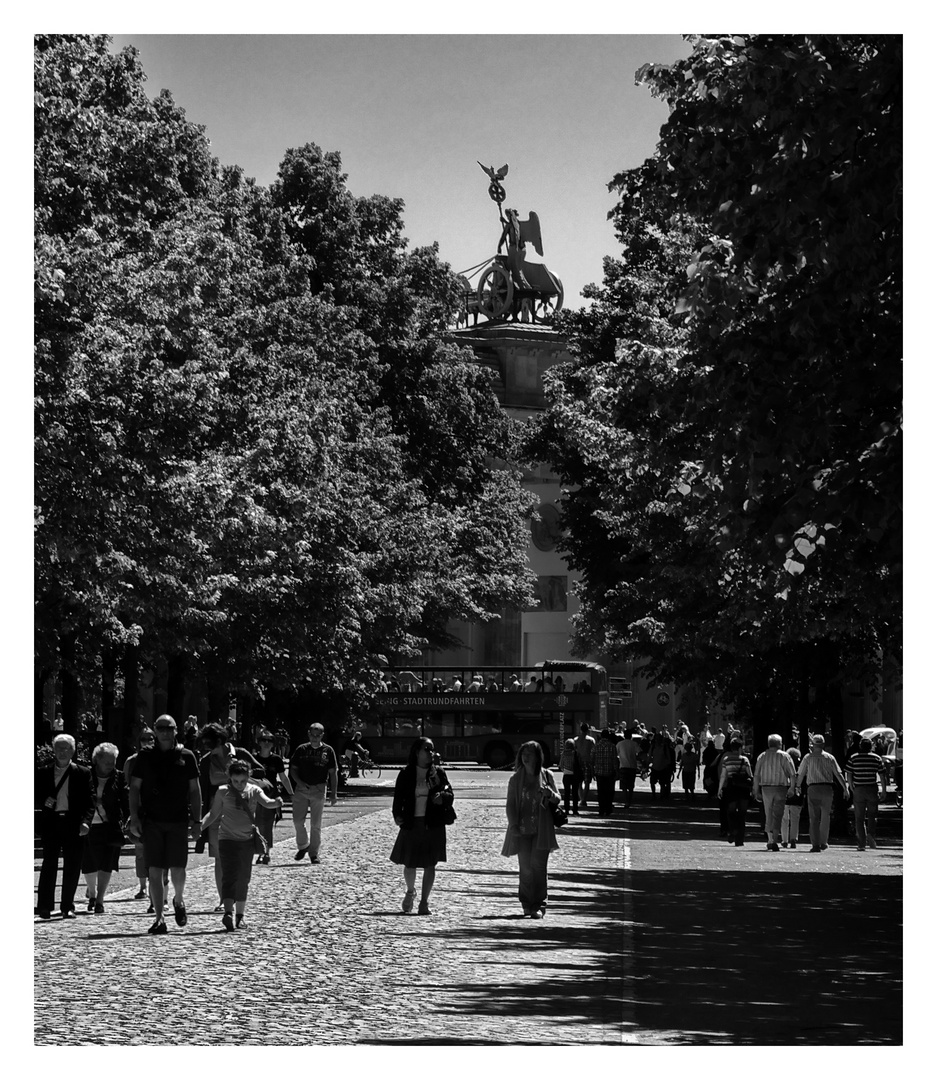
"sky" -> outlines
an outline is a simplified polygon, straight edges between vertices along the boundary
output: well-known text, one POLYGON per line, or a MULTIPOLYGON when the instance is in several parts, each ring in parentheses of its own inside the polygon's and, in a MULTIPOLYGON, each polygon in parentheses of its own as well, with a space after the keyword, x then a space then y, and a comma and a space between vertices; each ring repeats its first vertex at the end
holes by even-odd
POLYGON ((379 194, 404 200, 404 232, 412 247, 438 242, 441 256, 457 273, 493 256, 501 232, 496 205, 487 194, 488 179, 477 162, 497 169, 508 163, 505 207, 515 207, 523 220, 532 209, 540 216, 543 260, 528 248, 529 259, 543 262, 563 281, 566 307, 580 307, 582 286, 602 279, 602 258, 620 251, 607 215, 617 201, 607 186, 616 173, 640 164, 653 153, 668 107, 634 82, 635 71, 646 62, 669 63, 690 53, 681 35, 394 35, 300 34, 282 35, 142 34, 113 36, 115 51, 132 44, 138 51, 151 97, 168 88, 189 120, 204 126, 214 154, 223 165, 237 164, 264 186, 275 180, 286 149, 310 143, 340 153, 349 191, 358 196, 379 194))

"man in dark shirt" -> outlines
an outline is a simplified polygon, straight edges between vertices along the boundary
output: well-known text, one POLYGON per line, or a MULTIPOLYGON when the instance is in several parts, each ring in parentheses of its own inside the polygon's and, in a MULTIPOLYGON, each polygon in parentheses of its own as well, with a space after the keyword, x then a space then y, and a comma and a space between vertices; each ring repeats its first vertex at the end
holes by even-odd
POLYGON ((35 913, 43 920, 51 918, 60 853, 62 858, 62 882, 60 908, 63 919, 74 918, 73 902, 80 875, 84 836, 88 834, 94 811, 93 790, 90 769, 72 762, 76 744, 71 734, 57 734, 53 741, 54 763, 37 769, 35 784, 36 807, 41 810, 39 827, 42 847, 42 860, 35 913))
POLYGON ((309 741, 296 748, 289 760, 289 776, 293 786, 292 813, 298 851, 293 858, 300 862, 308 851, 311 864, 318 864, 321 841, 321 823, 327 783, 330 791, 330 804, 334 806, 337 802, 338 772, 336 755, 332 748, 323 742, 324 726, 318 723, 311 723, 308 729, 309 741), (307 835, 305 820, 307 813, 310 817, 310 827, 307 835))
POLYGON ((150 894, 156 918, 148 933, 165 934, 168 930, 163 914, 164 902, 164 870, 168 868, 174 888, 173 906, 176 925, 186 926, 187 918, 183 897, 186 875, 189 832, 195 840, 200 832, 201 808, 198 763, 192 752, 176 744, 176 723, 171 715, 165 714, 157 719, 154 727, 157 743, 153 749, 140 751, 134 764, 130 789, 131 833, 141 836, 149 875, 150 894))

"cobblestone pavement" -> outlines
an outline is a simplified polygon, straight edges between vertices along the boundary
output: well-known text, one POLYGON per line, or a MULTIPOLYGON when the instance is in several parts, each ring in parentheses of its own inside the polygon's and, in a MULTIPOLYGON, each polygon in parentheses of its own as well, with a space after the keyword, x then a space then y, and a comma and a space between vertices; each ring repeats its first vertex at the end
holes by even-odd
MULTIPOLYGON (((381 780, 386 790, 326 812, 321 865, 294 862, 291 827, 280 823, 271 866, 254 869, 245 929, 226 934, 212 909, 217 901, 211 864, 192 865, 186 888, 189 924, 157 939, 145 934, 151 921, 129 887, 109 893, 106 914, 35 924, 35 1040, 38 1045, 230 1044, 463 1043, 683 1043, 800 1041, 800 1037, 834 1041, 900 1041, 900 843, 889 840, 873 853, 835 846, 820 857, 801 850, 772 854, 754 840, 739 850, 716 838, 711 807, 638 802, 626 819, 572 818, 551 858, 549 912, 540 923, 520 917, 515 860, 499 856, 504 832, 505 774, 452 773, 459 819, 448 831, 448 862, 439 866, 430 916, 402 915, 403 874, 388 858, 396 832, 388 807, 392 775, 381 780), (819 918, 851 934, 861 924, 866 942, 862 957, 837 950, 835 932, 819 961, 810 938, 791 954, 792 987, 770 976, 771 994, 758 982, 773 970, 759 943, 786 932, 785 919, 800 933, 819 918), (813 970, 833 979, 814 992, 797 972, 813 970), (850 1026, 871 1024, 880 1025, 863 1040, 850 1026), (731 947, 736 950, 718 979, 712 973, 731 947), (840 978, 851 980, 848 997, 835 991, 840 978), (734 955, 747 943, 751 965, 734 955), (869 971, 857 999, 855 977, 869 971)), ((118 881, 132 884, 132 859, 118 881)))

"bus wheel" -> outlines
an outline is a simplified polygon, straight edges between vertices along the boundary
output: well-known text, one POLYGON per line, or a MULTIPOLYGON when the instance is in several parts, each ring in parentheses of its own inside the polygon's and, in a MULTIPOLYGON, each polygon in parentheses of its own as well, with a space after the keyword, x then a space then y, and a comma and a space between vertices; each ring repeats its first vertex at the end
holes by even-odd
POLYGON ((510 745, 502 742, 495 742, 487 745, 484 752, 484 760, 491 770, 503 769, 513 762, 513 754, 510 745))
POLYGON ((540 743, 543 753, 543 768, 550 768, 552 764, 552 755, 551 751, 546 744, 540 743))

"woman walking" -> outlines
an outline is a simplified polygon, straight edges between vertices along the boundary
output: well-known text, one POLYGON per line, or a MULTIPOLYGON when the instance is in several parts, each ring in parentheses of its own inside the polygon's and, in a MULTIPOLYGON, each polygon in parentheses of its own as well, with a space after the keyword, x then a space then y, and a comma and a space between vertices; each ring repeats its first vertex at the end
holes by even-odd
POLYGON ((515 771, 508 784, 506 807, 508 826, 502 850, 504 856, 517 855, 519 870, 519 898, 525 916, 540 920, 546 913, 547 889, 547 865, 550 853, 557 848, 552 812, 561 800, 551 773, 543 767, 543 748, 537 741, 528 741, 519 748, 515 763, 515 771))
POLYGON ((281 798, 271 799, 255 784, 249 783, 250 767, 246 762, 235 760, 228 765, 228 784, 220 786, 215 793, 211 809, 203 818, 201 824, 203 830, 218 821, 218 862, 221 870, 222 922, 227 932, 240 927, 244 918, 254 852, 253 836, 255 811, 258 805, 274 810, 282 805, 281 798))
POLYGON ((437 862, 446 862, 446 823, 455 819, 452 809, 454 794, 444 770, 434 763, 434 745, 430 739, 424 737, 415 740, 410 749, 408 764, 399 774, 395 786, 392 812, 399 831, 390 856, 391 861, 402 866, 406 890, 402 904, 404 914, 412 911, 415 895, 416 870, 423 869, 418 915, 430 915, 429 898, 434 884, 437 862))
POLYGON ((85 875, 88 911, 97 914, 104 913, 104 898, 112 873, 118 869, 120 852, 124 839, 122 823, 129 815, 128 789, 122 773, 116 770, 118 747, 110 742, 102 742, 94 750, 92 756, 92 777, 95 811, 85 843, 82 858, 82 871, 85 875))
MULTIPOLYGON (((284 791, 292 799, 292 786, 288 777, 285 764, 281 756, 273 752, 274 744, 274 735, 265 729, 258 734, 257 741, 258 749, 257 758, 264 770, 264 778, 269 785, 268 792, 273 796, 281 796, 284 791)), ((268 852, 257 857, 257 864, 269 864, 270 860, 269 850, 273 844, 273 832, 277 811, 259 805, 256 814, 258 827, 267 844, 268 852)))
POLYGON ((730 740, 728 751, 723 753, 720 768, 720 780, 717 795, 724 801, 729 842, 739 846, 744 846, 745 816, 750 802, 753 784, 753 773, 749 759, 741 753, 742 745, 740 738, 734 737, 730 740))

